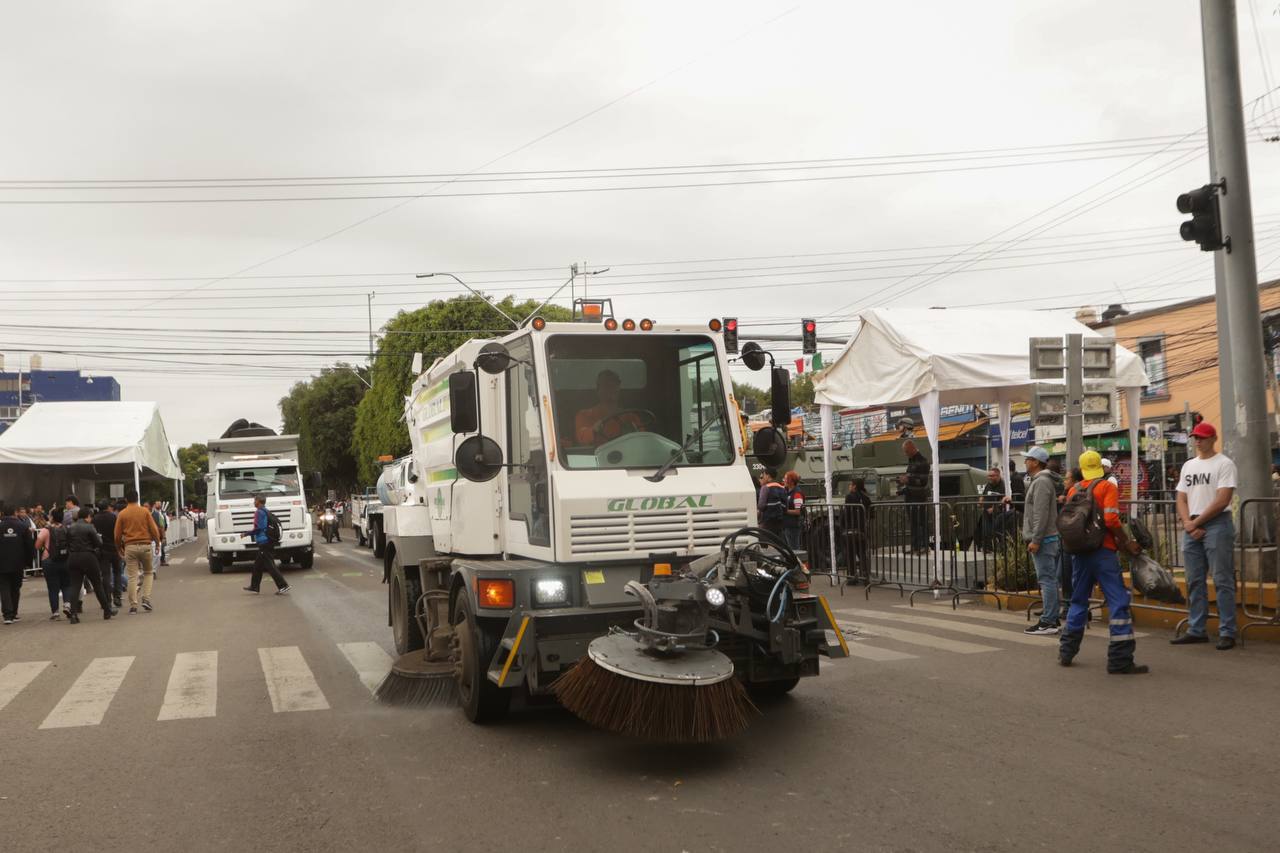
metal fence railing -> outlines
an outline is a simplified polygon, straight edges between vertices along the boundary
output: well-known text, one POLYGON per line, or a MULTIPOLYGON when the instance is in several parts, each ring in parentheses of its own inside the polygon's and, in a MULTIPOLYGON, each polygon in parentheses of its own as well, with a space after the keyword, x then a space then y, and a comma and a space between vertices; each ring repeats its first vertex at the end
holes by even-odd
POLYGON ((1280 627, 1280 604, 1277 600, 1277 534, 1280 530, 1280 498, 1247 499, 1241 503, 1236 514, 1237 538, 1235 568, 1238 581, 1238 604, 1246 619, 1242 621, 1238 635, 1242 643, 1247 630, 1254 627, 1280 627))

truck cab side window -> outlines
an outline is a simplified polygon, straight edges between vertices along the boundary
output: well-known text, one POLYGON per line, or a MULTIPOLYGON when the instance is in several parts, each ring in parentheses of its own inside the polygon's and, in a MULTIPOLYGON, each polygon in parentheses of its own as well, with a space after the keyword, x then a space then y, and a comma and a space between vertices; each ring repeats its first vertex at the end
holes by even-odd
POLYGON ((513 466, 508 475, 508 515, 511 520, 525 522, 529 544, 550 546, 550 525, 547 465, 542 429, 542 416, 530 342, 526 337, 507 345, 511 355, 522 363, 514 365, 506 374, 507 416, 507 458, 513 466))

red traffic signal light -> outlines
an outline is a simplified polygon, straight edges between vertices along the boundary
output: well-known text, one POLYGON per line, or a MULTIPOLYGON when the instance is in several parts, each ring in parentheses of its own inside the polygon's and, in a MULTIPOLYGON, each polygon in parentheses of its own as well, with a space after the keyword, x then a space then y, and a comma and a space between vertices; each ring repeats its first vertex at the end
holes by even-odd
POLYGON ((812 319, 802 319, 802 350, 804 354, 811 354, 816 353, 817 349, 816 332, 816 322, 812 319))
POLYGON ((738 353, 738 322, 736 318, 729 317, 723 319, 723 333, 725 348, 727 353, 738 353))

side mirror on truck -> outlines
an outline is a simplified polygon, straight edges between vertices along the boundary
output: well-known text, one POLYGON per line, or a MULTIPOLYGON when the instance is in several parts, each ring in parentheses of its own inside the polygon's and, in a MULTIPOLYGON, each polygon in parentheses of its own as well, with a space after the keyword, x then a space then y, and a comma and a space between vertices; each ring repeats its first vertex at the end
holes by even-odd
POLYGON ((771 423, 776 427, 786 427, 791 421, 790 377, 786 368, 774 366, 771 371, 771 423))
POLYGON ((449 381, 450 422, 453 434, 476 432, 479 428, 478 415, 478 396, 476 374, 470 371, 461 371, 450 374, 449 381))
POLYGON ((775 426, 763 427, 756 432, 753 441, 753 455, 762 464, 767 467, 775 467, 785 462, 787 451, 785 434, 775 426))
POLYGON ((474 363, 477 368, 491 375, 498 375, 509 369, 514 361, 509 352, 504 345, 498 342, 489 342, 484 345, 478 353, 474 363))
POLYGON ((740 353, 739 360, 752 371, 757 371, 761 369, 765 366, 767 357, 766 353, 758 342, 750 341, 743 345, 740 353))

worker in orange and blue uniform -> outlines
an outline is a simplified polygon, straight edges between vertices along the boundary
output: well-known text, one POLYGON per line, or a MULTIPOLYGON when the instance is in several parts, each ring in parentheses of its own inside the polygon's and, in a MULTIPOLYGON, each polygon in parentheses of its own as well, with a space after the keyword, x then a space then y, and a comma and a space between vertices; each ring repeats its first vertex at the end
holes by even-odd
POLYGON ((1110 642, 1108 648, 1107 672, 1113 674, 1142 674, 1150 671, 1147 666, 1134 664, 1135 641, 1129 594, 1122 577, 1118 554, 1119 547, 1135 556, 1141 548, 1126 536, 1120 517, 1118 487, 1107 480, 1100 456, 1096 451, 1086 451, 1078 457, 1083 480, 1073 485, 1068 497, 1093 486, 1092 496, 1097 510, 1101 510, 1107 531, 1102 546, 1092 551, 1072 554, 1073 571, 1071 600, 1064 632, 1060 635, 1059 664, 1069 666, 1079 651, 1088 617, 1090 595, 1095 585, 1101 587, 1109 615, 1110 642))

